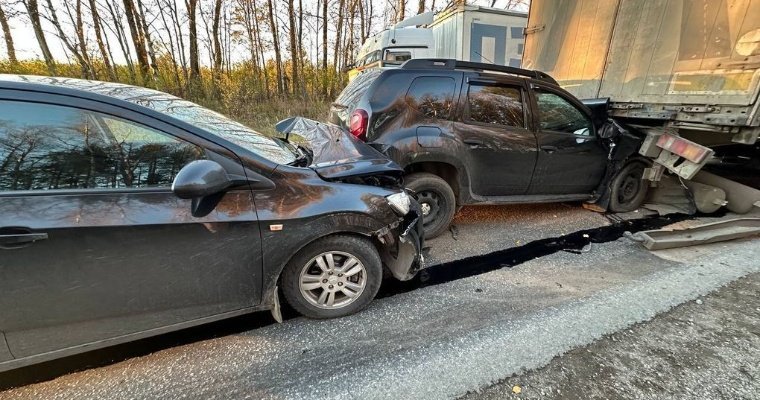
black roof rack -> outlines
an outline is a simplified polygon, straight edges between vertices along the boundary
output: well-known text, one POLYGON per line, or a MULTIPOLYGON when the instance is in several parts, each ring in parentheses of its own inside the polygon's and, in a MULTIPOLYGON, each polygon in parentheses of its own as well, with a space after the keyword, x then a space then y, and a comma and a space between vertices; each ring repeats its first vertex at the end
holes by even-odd
POLYGON ((498 72, 522 76, 540 80, 556 85, 558 85, 557 81, 549 75, 543 72, 508 66, 474 62, 462 61, 451 59, 432 59, 420 58, 418 59, 411 59, 402 64, 401 68, 406 69, 444 69, 448 70, 463 69, 498 72))

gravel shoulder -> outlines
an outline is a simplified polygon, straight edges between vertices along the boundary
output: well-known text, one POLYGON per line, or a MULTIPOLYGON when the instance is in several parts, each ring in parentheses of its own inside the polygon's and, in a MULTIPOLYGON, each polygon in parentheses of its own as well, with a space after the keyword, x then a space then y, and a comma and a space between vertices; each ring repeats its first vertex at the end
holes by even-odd
POLYGON ((678 399, 760 399, 760 274, 752 274, 699 299, 684 304, 647 322, 605 337, 591 345, 576 349, 554 359, 543 368, 508 378, 478 393, 470 393, 462 398, 466 400, 488 400, 516 398, 531 399, 647 399, 657 398, 678 399))

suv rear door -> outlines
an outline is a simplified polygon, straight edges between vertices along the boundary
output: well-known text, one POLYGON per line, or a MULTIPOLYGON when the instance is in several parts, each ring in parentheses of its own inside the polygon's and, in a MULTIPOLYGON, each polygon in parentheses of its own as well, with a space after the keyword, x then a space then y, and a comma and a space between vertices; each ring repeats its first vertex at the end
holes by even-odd
POLYGON ((528 194, 533 195, 590 194, 599 186, 607 166, 607 151, 601 144, 596 134, 592 119, 586 107, 570 95, 560 90, 541 85, 532 84, 531 98, 532 98, 539 151, 535 170, 528 194))
POLYGON ((536 152, 537 144, 535 135, 531 127, 527 104, 526 88, 523 80, 504 76, 479 76, 474 74, 467 79, 460 97, 460 116, 455 124, 455 132, 466 147, 469 176, 473 193, 482 196, 505 196, 522 195, 526 193, 530 184, 537 157, 536 152))

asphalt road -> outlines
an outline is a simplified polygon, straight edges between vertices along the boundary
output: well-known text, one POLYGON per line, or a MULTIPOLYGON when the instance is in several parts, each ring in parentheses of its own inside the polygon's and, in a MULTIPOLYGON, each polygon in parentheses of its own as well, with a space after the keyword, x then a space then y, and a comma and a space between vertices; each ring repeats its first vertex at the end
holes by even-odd
MULTIPOLYGON (((104 367, 74 373, 43 383, 30 385, 0 393, 0 399, 177 398, 304 398, 429 399, 452 398, 486 387, 506 377, 548 364, 554 357, 651 318, 679 304, 704 295, 743 276, 760 272, 758 238, 653 254, 623 238, 607 244, 593 244, 581 254, 562 251, 508 268, 502 268, 467 277, 451 277, 451 266, 428 269, 419 284, 388 293, 360 314, 333 321, 312 321, 297 317, 284 323, 174 347, 104 367)), ((600 216, 577 207, 543 227, 542 237, 554 237, 571 231, 579 219, 590 227, 608 224, 600 216)), ((527 240, 535 228, 529 218, 524 226, 505 225, 502 240, 527 240)), ((457 240, 463 252, 469 251, 470 241, 488 241, 490 237, 467 235, 461 226, 457 240)), ((533 209, 541 218, 554 217, 553 207, 533 209)))
POLYGON ((657 398, 680 399, 760 399, 760 278, 760 274, 752 274, 699 299, 683 304, 649 321, 607 336, 593 344, 576 349, 551 361, 546 367, 504 380, 484 390, 466 395, 462 400, 500 400, 512 398, 535 399, 649 399, 657 398))

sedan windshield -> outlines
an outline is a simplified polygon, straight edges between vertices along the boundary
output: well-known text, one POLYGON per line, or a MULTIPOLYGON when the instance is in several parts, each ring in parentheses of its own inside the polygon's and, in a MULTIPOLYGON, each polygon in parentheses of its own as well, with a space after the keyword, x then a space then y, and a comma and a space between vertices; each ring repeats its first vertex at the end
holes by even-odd
POLYGON ((163 113, 203 129, 272 161, 279 164, 286 164, 291 163, 296 159, 296 154, 282 142, 263 135, 244 125, 216 112, 193 103, 173 96, 161 93, 148 96, 135 97, 129 100, 163 113))

